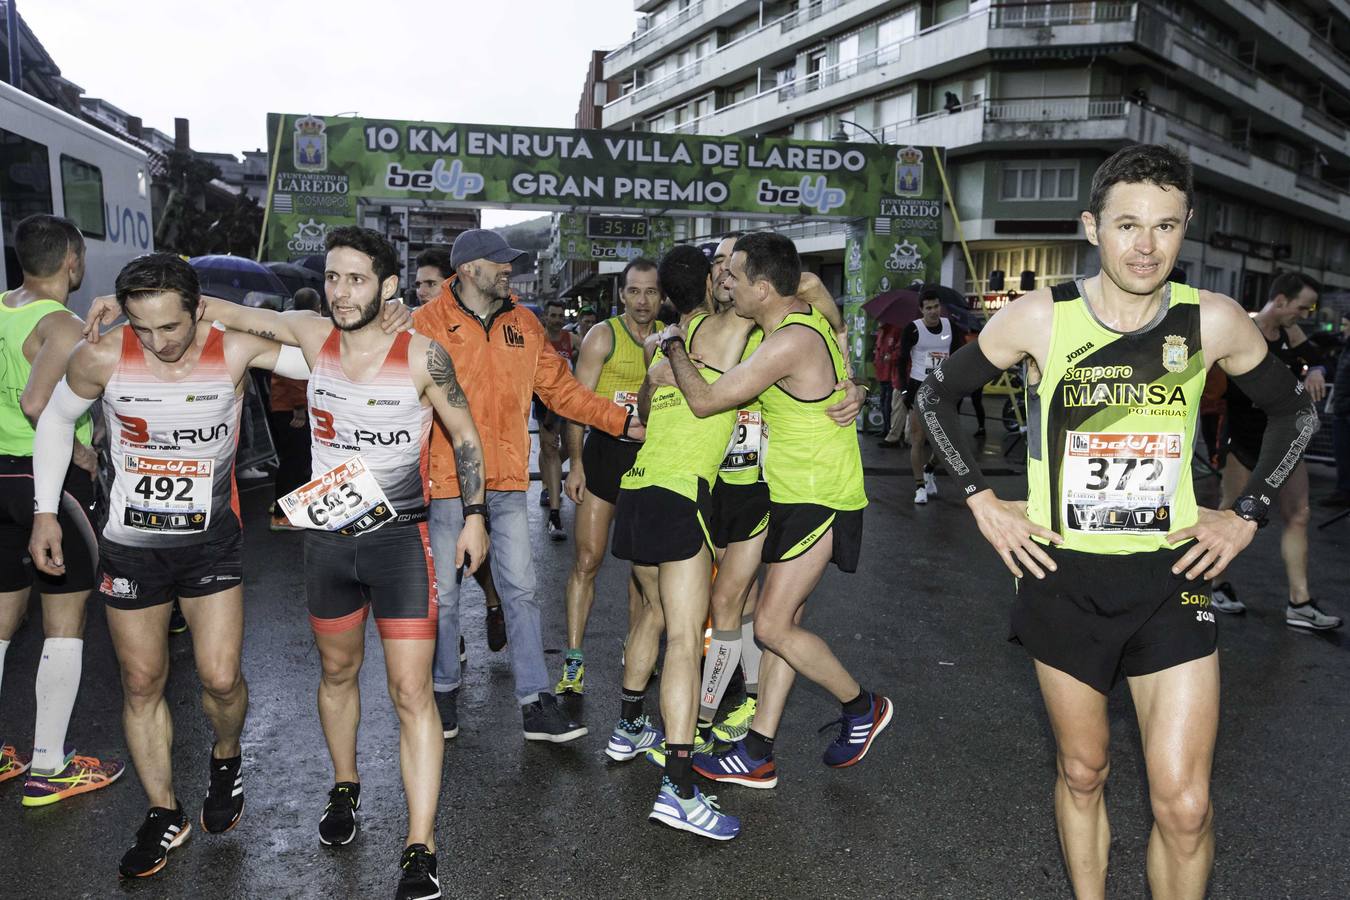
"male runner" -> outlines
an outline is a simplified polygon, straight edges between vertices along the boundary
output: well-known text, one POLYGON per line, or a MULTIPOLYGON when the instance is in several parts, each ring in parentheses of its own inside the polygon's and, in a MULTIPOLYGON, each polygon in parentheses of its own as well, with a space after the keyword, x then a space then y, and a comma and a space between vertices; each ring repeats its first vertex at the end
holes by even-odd
POLYGON ((965 332, 949 318, 941 315, 941 299, 930 293, 921 293, 920 306, 921 317, 908 324, 902 333, 900 356, 902 371, 907 368, 907 378, 904 395, 908 411, 911 438, 910 459, 915 486, 914 504, 923 505, 938 492, 933 461, 922 430, 918 427, 917 392, 924 379, 957 348, 965 344, 965 332))
MULTIPOLYGON (((41 214, 25 218, 15 226, 14 245, 23 276, 21 287, 0 295, 0 676, 6 651, 26 612, 34 576, 26 549, 33 522, 33 429, 63 373, 69 354, 80 339, 82 322, 65 307, 69 294, 80 287, 85 267, 85 243, 77 227, 67 219, 41 214)), ((55 577, 39 569, 35 574, 42 600, 44 642, 36 678, 37 704, 32 757, 0 740, 0 783, 19 777, 33 765, 22 791, 23 806, 42 806, 111 784, 124 771, 124 763, 75 754, 64 740, 81 679, 85 603, 94 584, 95 538, 89 519, 94 502, 95 453, 90 449, 92 429, 88 416, 78 426, 78 448, 64 478, 63 497, 59 513, 66 540, 61 552, 69 564, 64 574, 55 577)))
MULTIPOLYGON (((574 529, 575 559, 565 589, 568 648, 556 693, 584 694, 584 637, 595 594, 595 578, 603 561, 621 478, 635 460, 640 444, 592 429, 582 445, 583 425, 574 421, 566 425, 567 445, 571 461, 565 487, 568 496, 576 505, 574 529)), ((580 347, 574 372, 577 380, 603 398, 617 402, 636 412, 636 397, 645 373, 643 343, 663 325, 655 319, 662 302, 655 261, 638 257, 627 264, 620 277, 623 312, 592 327, 580 347)), ((630 624, 640 618, 642 599, 631 577, 628 585, 630 624)))
POLYGON ((1311 403, 1238 305, 1225 296, 1169 282, 1193 207, 1190 161, 1165 145, 1134 145, 1118 151, 1095 172, 1083 227, 1102 258, 1100 275, 1028 293, 993 316, 978 338, 935 369, 919 392, 920 417, 986 537, 1018 580, 1011 633, 1031 653, 1057 745, 1056 819, 1071 886, 1080 900, 1104 897, 1110 838, 1104 799, 1110 737, 1106 694, 1124 673, 1129 683, 1143 741, 1154 824, 1147 855, 1148 879, 1154 898, 1201 898, 1213 863, 1213 815, 1208 788, 1219 713, 1216 628, 1203 578, 1214 578, 1247 545, 1318 424, 1311 403), (1270 417, 1251 481, 1232 510, 1214 511, 1195 505, 1190 463, 1206 367, 1219 364, 1270 417), (955 412, 957 400, 1023 360, 1033 367, 1029 381, 1029 502, 1003 501, 986 486, 955 412))
POLYGON ((855 571, 861 542, 862 510, 866 503, 856 431, 839 427, 822 413, 845 394, 836 386, 847 377, 846 363, 827 320, 795 295, 801 281, 801 263, 792 241, 780 235, 758 232, 737 240, 725 279, 738 315, 753 319, 765 335, 758 349, 711 384, 705 381, 685 350, 685 338, 677 326, 663 331, 662 344, 675 380, 692 412, 700 417, 742 407, 757 396, 771 437, 764 470, 770 493, 769 523, 763 551, 766 567, 754 620, 754 636, 766 650, 761 666, 761 695, 750 731, 725 754, 696 756, 693 768, 707 778, 770 788, 778 781, 771 747, 795 673, 801 672, 834 695, 842 705, 839 734, 823 755, 825 764, 837 768, 859 763, 893 715, 890 700, 862 689, 820 638, 796 623, 803 605, 831 560, 845 572, 855 571))
POLYGON ((302 350, 312 372, 308 384, 314 479, 283 503, 293 521, 304 521, 306 598, 322 668, 317 704, 336 779, 318 827, 321 844, 346 846, 356 837, 360 792, 356 748, 366 619, 372 607, 384 650, 388 689, 400 723, 400 762, 408 808, 408 831, 400 863, 399 898, 439 898, 434 836, 444 745, 432 688, 432 664, 438 630, 436 582, 427 522, 429 444, 434 411, 452 441, 463 495, 465 523, 451 558, 442 559, 442 579, 461 567, 471 570, 483 562, 488 546, 481 443, 450 356, 439 344, 420 334, 386 334, 377 319, 382 303, 398 295, 398 258, 393 246, 374 230, 347 226, 328 232, 325 282, 331 321, 301 313, 280 313, 209 300, 204 314, 232 329, 267 335, 302 350))
MULTIPOLYGON (((208 791, 198 820, 208 833, 226 832, 238 822, 243 808, 240 737, 247 709, 247 688, 240 669, 243 617, 240 520, 232 469, 248 367, 277 370, 291 377, 308 377, 303 363, 278 364, 280 345, 262 338, 201 326, 200 290, 194 270, 177 255, 157 253, 136 258, 116 277, 116 302, 129 321, 98 341, 78 344, 40 419, 34 442, 35 515, 30 550, 35 566, 57 578, 78 561, 68 558, 57 512, 78 419, 102 396, 114 475, 108 519, 99 542, 98 589, 107 606, 108 625, 121 669, 124 731, 134 764, 151 806, 118 870, 123 877, 148 877, 163 868, 169 851, 185 842, 192 828, 174 792, 171 764, 172 727, 163 689, 168 675, 168 624, 175 596, 192 630, 194 655, 203 690, 202 705, 215 730, 208 791)), ((100 315, 91 309, 89 330, 96 333, 100 315)))
MULTIPOLYGON (((541 504, 549 507, 547 526, 548 536, 555 542, 567 539, 560 518, 562 491, 562 464, 568 457, 567 449, 562 443, 562 427, 565 421, 535 397, 534 414, 539 426, 539 464, 542 484, 541 504)), ((572 334, 563 330, 565 307, 557 298, 545 301, 543 319, 547 340, 557 354, 567 362, 569 369, 575 360, 576 352, 572 334)))
MULTIPOLYGON (((1302 273, 1286 272, 1273 279, 1269 300, 1253 318, 1271 354, 1287 365, 1297 379, 1307 372, 1304 385, 1313 403, 1322 403, 1326 393, 1324 355, 1296 323, 1308 317, 1317 304, 1318 285, 1302 273)), ((1342 618, 1323 613, 1310 597, 1308 571, 1309 486, 1306 465, 1299 459, 1280 494, 1280 508, 1282 523, 1281 550, 1289 591, 1284 620, 1289 627, 1307 630, 1330 630, 1341 626, 1342 618)), ((1258 461, 1267 419, 1238 384, 1230 383, 1226 395, 1227 401, 1225 463, 1223 467, 1221 507, 1226 508, 1236 502, 1258 461)), ((1239 614, 1246 608, 1229 581, 1212 586, 1212 607, 1224 613, 1239 614)))
MULTIPOLYGON (((431 303, 438 297, 446 281, 455 273, 450 250, 444 247, 430 247, 419 254, 416 260, 416 290, 420 307, 431 303)), ((485 620, 488 646, 491 651, 498 652, 506 646, 508 638, 500 597, 494 584, 490 565, 479 565, 474 571, 474 577, 484 594, 486 605, 485 620)), ((462 633, 458 642, 461 664, 467 662, 467 654, 462 633)), ((446 733, 446 738, 453 738, 455 734, 446 733)))

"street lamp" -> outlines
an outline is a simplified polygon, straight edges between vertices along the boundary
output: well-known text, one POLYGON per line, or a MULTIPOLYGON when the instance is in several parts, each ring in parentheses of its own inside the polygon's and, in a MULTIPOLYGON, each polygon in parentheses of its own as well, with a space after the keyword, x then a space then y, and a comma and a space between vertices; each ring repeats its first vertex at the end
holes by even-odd
POLYGON ((833 136, 833 140, 840 142, 848 142, 849 136, 845 131, 843 126, 847 124, 867 134, 873 141, 879 145, 885 144, 872 131, 850 120, 838 119, 839 124, 838 129, 833 136))

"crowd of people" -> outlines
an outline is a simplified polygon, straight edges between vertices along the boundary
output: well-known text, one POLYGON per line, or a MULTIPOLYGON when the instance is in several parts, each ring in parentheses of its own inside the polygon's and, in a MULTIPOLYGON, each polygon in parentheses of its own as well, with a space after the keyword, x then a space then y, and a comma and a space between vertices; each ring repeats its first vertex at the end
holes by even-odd
MULTIPOLYGON (((441 897, 435 834, 445 742, 458 736, 463 652, 458 591, 466 573, 484 588, 490 647, 508 650, 524 740, 567 744, 589 733, 565 699, 585 694, 585 634, 606 555, 629 566, 622 685, 605 754, 616 763, 643 757, 656 765, 650 820, 715 841, 735 839, 743 822, 701 789, 702 781, 769 790, 779 783, 773 748, 793 681, 802 674, 840 703, 822 764, 843 770, 861 763, 895 716, 873 673, 853 673, 802 615, 827 566, 858 571, 867 501, 856 422, 864 404, 838 306, 786 237, 769 232, 726 235, 710 253, 682 244, 658 260, 634 259, 619 276, 622 312, 606 319, 585 310, 572 331, 556 301, 535 316, 508 289, 518 252, 492 231, 472 230, 416 259, 416 307, 400 303, 399 256, 380 233, 350 226, 328 232, 324 296, 302 295, 283 313, 205 298, 189 263, 159 252, 133 259, 83 323, 63 305, 83 277, 83 237, 67 219, 37 214, 15 229, 25 284, 0 298, 6 392, 0 399, 0 567, 0 663, 37 587, 44 631, 33 753, 3 743, 0 782, 23 777, 24 805, 50 804, 115 783, 126 764, 72 751, 65 738, 80 679, 85 600, 100 595, 121 672, 125 740, 148 811, 117 868, 126 879, 156 875, 197 826, 212 835, 233 829, 244 813, 243 536, 233 462, 249 370, 268 372, 278 466, 271 528, 304 531, 304 591, 319 662, 318 713, 334 774, 317 830, 320 843, 341 848, 357 838, 362 789, 355 748, 367 617, 374 615, 397 719, 408 828, 398 864, 398 898, 441 897), (175 601, 191 631, 204 711, 214 731, 207 795, 194 819, 173 787, 168 638, 175 601), (534 417, 548 538, 563 541, 562 496, 574 502, 574 562, 565 587, 567 651, 556 683, 548 670, 527 503, 534 417), (660 657, 659 717, 645 702, 660 657), (100 455, 112 476, 99 497, 100 455)), ((1126 679, 1140 720, 1154 820, 1147 872, 1155 897, 1203 897, 1215 854, 1208 782, 1219 716, 1215 610, 1241 611, 1234 588, 1215 581, 1275 508, 1281 511, 1290 627, 1324 631, 1341 623, 1313 603, 1307 583, 1307 478, 1300 457, 1317 428, 1326 364, 1296 325, 1317 299, 1315 282, 1282 275, 1254 320, 1229 298, 1169 280, 1194 203, 1189 162, 1167 147, 1137 144, 1114 155, 1096 172, 1084 226, 1102 261, 1100 274, 1026 294, 967 336, 924 294, 918 319, 884 337, 883 411, 899 395, 887 442, 907 417, 917 504, 936 494, 938 464, 1017 583, 1011 628, 1033 658, 1059 756, 1054 805, 1071 886, 1081 899, 1104 896, 1106 865, 1107 693, 1126 679), (1003 500, 988 487, 958 405, 1015 366, 1028 368, 1027 501, 1003 500), (1208 369, 1229 379, 1222 509, 1198 506, 1190 472, 1208 369)))

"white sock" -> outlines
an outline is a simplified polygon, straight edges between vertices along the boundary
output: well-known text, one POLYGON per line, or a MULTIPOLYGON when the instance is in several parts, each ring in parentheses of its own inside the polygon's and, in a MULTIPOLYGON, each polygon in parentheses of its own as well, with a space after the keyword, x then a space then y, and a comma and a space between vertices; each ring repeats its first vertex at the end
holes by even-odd
POLYGON ((34 740, 33 771, 56 774, 64 768, 66 760, 64 745, 67 729, 81 678, 83 640, 76 638, 48 638, 44 643, 36 681, 37 709, 34 740))
POLYGON ((747 695, 757 696, 759 671, 762 650, 754 640, 753 615, 743 616, 741 629, 742 639, 741 665, 743 670, 747 695))
POLYGON ((741 632, 737 630, 713 630, 710 645, 704 660, 699 716, 703 722, 712 722, 726 691, 730 673, 734 671, 741 655, 741 632))
POLYGON ((0 683, 1 685, 3 680, 4 660, 10 641, 6 640, 0 640, 0 683))

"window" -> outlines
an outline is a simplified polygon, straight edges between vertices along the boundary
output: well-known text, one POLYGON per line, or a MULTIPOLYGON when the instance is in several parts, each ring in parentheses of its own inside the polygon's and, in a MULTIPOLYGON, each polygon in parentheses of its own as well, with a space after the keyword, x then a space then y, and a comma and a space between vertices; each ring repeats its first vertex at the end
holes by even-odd
POLYGON ((66 215, 77 225, 86 238, 105 239, 106 233, 101 172, 99 168, 63 154, 60 158, 62 187, 66 215))
POLYGON ((826 140, 826 119, 823 117, 800 123, 799 129, 800 139, 807 140, 821 141, 826 140))
POLYGON ((13 229, 18 222, 30 215, 41 213, 50 214, 54 212, 50 175, 49 155, 46 146, 0 128, 0 217, 5 227, 4 242, 7 248, 12 245, 13 229))
POLYGON ((873 120, 883 129, 909 122, 914 118, 914 108, 913 95, 910 91, 877 100, 875 103, 873 120))
POLYGON ((917 9, 911 8, 880 23, 877 32, 877 63, 881 65, 899 59, 898 42, 915 35, 917 26, 917 9))
POLYGON ((1045 161, 1041 162, 1023 162, 1004 164, 1000 195, 1001 200, 1075 200, 1078 193, 1078 162, 1045 161))

